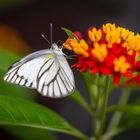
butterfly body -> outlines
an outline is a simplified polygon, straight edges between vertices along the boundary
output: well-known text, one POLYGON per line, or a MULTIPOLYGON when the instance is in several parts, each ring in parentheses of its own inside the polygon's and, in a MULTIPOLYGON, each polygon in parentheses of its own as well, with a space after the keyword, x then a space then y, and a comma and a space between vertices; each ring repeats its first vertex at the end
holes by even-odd
POLYGON ((26 56, 16 63, 11 66, 9 71, 6 74, 4 78, 5 81, 27 87, 35 89, 44 96, 52 97, 53 98, 57 98, 66 96, 73 91, 75 87, 74 78, 72 71, 65 57, 65 55, 62 50, 63 49, 58 48, 57 44, 53 43, 50 49, 41 50, 33 53, 26 56))

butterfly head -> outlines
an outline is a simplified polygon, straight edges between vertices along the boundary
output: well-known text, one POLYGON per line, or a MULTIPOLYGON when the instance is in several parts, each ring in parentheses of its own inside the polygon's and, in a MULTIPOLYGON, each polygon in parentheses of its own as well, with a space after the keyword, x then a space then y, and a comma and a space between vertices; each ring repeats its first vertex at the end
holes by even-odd
POLYGON ((55 43, 54 42, 51 46, 51 48, 54 52, 56 54, 61 55, 65 55, 62 50, 62 48, 59 48, 57 44, 55 43))

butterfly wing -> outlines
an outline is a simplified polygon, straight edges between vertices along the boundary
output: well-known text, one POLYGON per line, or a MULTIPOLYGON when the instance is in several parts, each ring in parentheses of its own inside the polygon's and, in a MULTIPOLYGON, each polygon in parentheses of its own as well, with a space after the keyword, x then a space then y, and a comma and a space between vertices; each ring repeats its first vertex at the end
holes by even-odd
POLYGON ((23 58, 18 62, 11 66, 10 70, 7 72, 4 78, 5 81, 16 84, 24 86, 31 88, 37 89, 39 93, 43 94, 42 95, 54 98, 57 98, 66 96, 71 92, 74 90, 75 86, 74 81, 74 77, 71 68, 70 68, 66 59, 63 55, 58 56, 54 54, 51 50, 43 50, 31 54, 23 58))
POLYGON ((51 50, 41 50, 26 56, 16 63, 11 66, 9 71, 6 74, 4 78, 5 81, 16 84, 32 88, 36 88, 37 86, 37 82, 36 80, 38 72, 43 64, 49 61, 51 59, 47 57, 46 58, 46 54, 48 54, 53 53, 49 51, 51 50))
POLYGON ((38 78, 37 76, 38 81, 37 90, 44 96, 46 96, 54 98, 64 97, 68 95, 73 91, 75 87, 74 78, 72 71, 66 59, 63 55, 61 55, 59 56, 53 57, 54 60, 53 61, 50 65, 47 64, 43 65, 38 74, 38 78))

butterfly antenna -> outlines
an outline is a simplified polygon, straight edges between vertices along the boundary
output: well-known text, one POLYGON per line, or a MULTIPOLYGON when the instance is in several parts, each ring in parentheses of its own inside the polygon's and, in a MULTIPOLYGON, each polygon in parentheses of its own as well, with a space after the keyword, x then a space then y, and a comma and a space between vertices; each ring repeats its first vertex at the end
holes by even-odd
POLYGON ((50 23, 50 42, 52 46, 52 23, 50 23))
POLYGON ((56 44, 60 43, 64 43, 64 41, 60 40, 58 40, 56 44))
POLYGON ((41 34, 41 37, 44 39, 50 44, 50 43, 47 38, 46 38, 44 34, 41 34))

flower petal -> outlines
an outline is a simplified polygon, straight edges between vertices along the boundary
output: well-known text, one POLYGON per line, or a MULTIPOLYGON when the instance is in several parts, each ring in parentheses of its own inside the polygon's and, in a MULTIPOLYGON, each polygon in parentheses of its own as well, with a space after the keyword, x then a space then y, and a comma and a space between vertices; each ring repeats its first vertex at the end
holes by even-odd
POLYGON ((120 82, 121 74, 116 72, 116 73, 113 74, 113 81, 116 86, 118 86, 119 82, 120 82))

